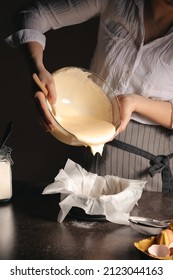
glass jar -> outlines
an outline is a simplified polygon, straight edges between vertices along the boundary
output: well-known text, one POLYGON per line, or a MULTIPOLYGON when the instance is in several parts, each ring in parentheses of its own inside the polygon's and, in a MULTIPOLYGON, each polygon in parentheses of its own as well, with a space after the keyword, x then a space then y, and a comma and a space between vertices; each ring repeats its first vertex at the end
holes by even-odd
POLYGON ((0 202, 3 202, 8 201, 11 199, 12 195, 12 177, 11 166, 13 163, 12 159, 11 158, 11 148, 8 147, 4 145, 4 146, 1 147, 0 152, 0 202))

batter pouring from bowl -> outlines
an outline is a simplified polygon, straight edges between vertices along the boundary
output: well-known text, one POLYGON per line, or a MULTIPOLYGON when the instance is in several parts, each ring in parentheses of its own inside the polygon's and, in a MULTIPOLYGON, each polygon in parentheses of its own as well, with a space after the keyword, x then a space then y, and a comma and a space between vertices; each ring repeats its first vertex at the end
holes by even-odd
MULTIPOLYGON (((173 31, 173 0, 109 0, 65 1, 45 0, 32 3, 18 14, 20 20, 15 31, 6 41, 12 45, 19 45, 25 49, 31 62, 32 67, 48 90, 48 100, 53 106, 57 95, 52 77, 43 62, 43 52, 46 40, 46 32, 52 29, 57 29, 69 25, 78 24, 96 16, 100 18, 96 48, 91 62, 90 69, 101 76, 113 89, 113 96, 118 96, 120 107, 120 113, 121 121, 115 139, 106 144, 102 156, 97 155, 93 157, 88 149, 84 150, 83 156, 78 159, 85 164, 90 171, 96 172, 100 175, 111 174, 126 178, 147 180, 146 191, 163 191, 168 192, 173 191, 173 180, 172 176, 173 168, 173 135, 172 131, 173 123, 172 117, 173 87, 172 71, 173 67, 172 49, 173 31)), ((45 126, 53 130, 53 120, 47 108, 44 95, 41 91, 37 91, 35 95, 41 110, 45 126)))

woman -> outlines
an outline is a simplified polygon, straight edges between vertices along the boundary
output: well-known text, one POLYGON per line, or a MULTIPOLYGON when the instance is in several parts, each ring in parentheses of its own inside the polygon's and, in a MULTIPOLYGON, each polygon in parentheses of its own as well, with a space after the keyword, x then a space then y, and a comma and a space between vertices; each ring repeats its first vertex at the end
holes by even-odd
MULTIPOLYGON (((172 114, 173 92, 173 81, 172 77, 173 63, 172 49, 173 35, 173 0, 107 0, 68 1, 45 0, 37 1, 18 13, 17 28, 15 33, 7 39, 8 43, 16 46, 20 45, 24 46, 33 65, 33 71, 38 73, 39 77, 48 90, 48 99, 53 105, 56 99, 56 94, 52 77, 43 64, 43 54, 46 38, 44 34, 51 29, 57 29, 69 25, 80 23, 98 15, 100 19, 97 44, 90 68, 106 80, 113 90, 114 96, 118 96, 120 104, 121 123, 117 131, 116 138, 105 146, 102 158, 97 154, 94 158, 85 148, 84 162, 88 169, 101 175, 111 174, 126 178, 147 180, 146 190, 155 191, 173 191, 173 181, 171 170, 173 171, 173 134, 172 130, 173 124, 172 114)), ((36 91, 35 95, 42 113, 45 126, 53 130, 52 119, 47 109, 44 94, 40 91, 36 91)))

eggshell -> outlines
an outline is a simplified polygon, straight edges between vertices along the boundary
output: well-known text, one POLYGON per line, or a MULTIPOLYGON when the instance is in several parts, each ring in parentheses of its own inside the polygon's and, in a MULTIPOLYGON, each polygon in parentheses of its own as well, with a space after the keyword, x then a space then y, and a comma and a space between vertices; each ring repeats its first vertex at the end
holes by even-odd
POLYGON ((173 221, 172 219, 169 225, 169 227, 172 231, 173 229, 173 221))
POLYGON ((157 244, 162 244, 167 246, 167 248, 172 241, 173 243, 173 231, 169 229, 164 229, 166 230, 162 230, 162 232, 158 235, 157 240, 157 244))
POLYGON ((173 242, 170 243, 168 248, 169 248, 170 255, 172 256, 173 254, 173 242))
POLYGON ((150 238, 144 239, 134 243, 134 246, 140 251, 150 257, 154 259, 165 260, 173 260, 173 255, 168 255, 165 257, 160 257, 152 255, 148 252, 148 248, 155 244, 156 244, 156 236, 151 236, 150 238))
POLYGON ((169 255, 169 250, 167 246, 163 244, 159 245, 160 244, 155 244, 151 246, 148 248, 149 255, 150 253, 151 255, 159 257, 163 257, 163 258, 169 255))

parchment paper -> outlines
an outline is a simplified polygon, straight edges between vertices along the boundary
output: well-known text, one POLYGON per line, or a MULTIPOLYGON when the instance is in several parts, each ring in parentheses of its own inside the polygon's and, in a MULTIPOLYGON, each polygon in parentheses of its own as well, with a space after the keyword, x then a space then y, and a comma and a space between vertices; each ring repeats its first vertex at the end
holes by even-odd
POLYGON ((68 158, 64 169, 60 169, 58 174, 55 178, 53 183, 48 185, 44 190, 42 194, 50 194, 61 193, 61 200, 59 204, 60 208, 60 211, 57 218, 58 222, 62 222, 73 206, 78 207, 83 209, 87 214, 92 215, 104 215, 108 221, 120 224, 129 224, 128 220, 130 212, 137 203, 141 196, 146 182, 139 180, 132 180, 121 178, 111 175, 101 176, 88 172, 79 165, 68 158))

